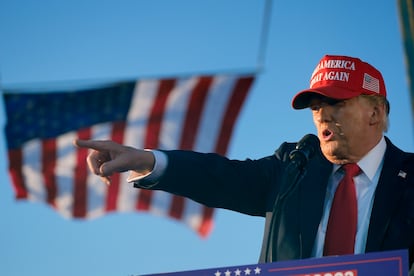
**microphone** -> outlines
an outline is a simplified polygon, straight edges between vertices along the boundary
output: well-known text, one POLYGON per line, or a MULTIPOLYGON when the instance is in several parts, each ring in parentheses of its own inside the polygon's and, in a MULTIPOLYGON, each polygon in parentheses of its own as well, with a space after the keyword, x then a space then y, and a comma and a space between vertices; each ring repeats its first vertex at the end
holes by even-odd
POLYGON ((295 148, 295 149, 290 152, 289 157, 291 164, 298 169, 302 170, 306 165, 309 160, 310 160, 318 149, 320 142, 316 135, 311 134, 307 134, 298 142, 295 148))

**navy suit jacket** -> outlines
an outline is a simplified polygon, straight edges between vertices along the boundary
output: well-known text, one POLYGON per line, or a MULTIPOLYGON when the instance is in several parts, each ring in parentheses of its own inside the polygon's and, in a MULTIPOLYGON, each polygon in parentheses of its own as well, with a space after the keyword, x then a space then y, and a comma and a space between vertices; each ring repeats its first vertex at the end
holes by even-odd
MULTIPOLYGON (((279 191, 282 178, 289 160, 289 154, 297 143, 283 143, 273 155, 256 160, 231 160, 216 154, 207 154, 181 150, 165 151, 169 161, 166 171, 157 184, 150 189, 157 189, 187 197, 211 207, 228 209, 250 215, 267 217, 260 261, 265 261, 264 254, 267 249, 267 239, 271 231, 278 233, 273 242, 275 250, 273 261, 306 258, 310 258, 318 227, 322 216, 327 183, 332 170, 332 165, 322 154, 320 149, 308 163, 304 177, 298 183, 297 189, 286 200, 284 208, 280 212, 280 221, 270 230, 273 206, 279 191)), ((410 266, 414 260, 414 154, 401 151, 386 138, 387 148, 385 153, 383 167, 375 194, 366 247, 366 252, 382 251, 400 249, 408 249, 410 266)), ((147 183, 143 182, 140 186, 145 187, 147 183)))

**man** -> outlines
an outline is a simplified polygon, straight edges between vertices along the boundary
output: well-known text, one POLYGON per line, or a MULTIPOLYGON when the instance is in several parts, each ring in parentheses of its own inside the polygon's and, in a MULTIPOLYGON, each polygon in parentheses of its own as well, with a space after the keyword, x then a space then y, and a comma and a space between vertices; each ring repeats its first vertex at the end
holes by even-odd
POLYGON ((341 254, 356 254, 368 252, 401 249, 409 249, 409 259, 410 267, 414 260, 414 154, 401 151, 384 135, 388 125, 389 106, 384 81, 380 72, 371 65, 353 57, 327 55, 320 60, 311 77, 310 88, 300 92, 293 98, 292 104, 295 109, 311 108, 319 142, 313 147, 312 142, 304 141, 305 145, 292 143, 283 143, 275 154, 258 160, 231 160, 215 154, 206 154, 187 151, 176 151, 144 150, 123 146, 110 141, 74 141, 77 146, 93 149, 87 160, 91 170, 110 185, 110 175, 116 172, 130 171, 129 181, 134 182, 136 187, 165 191, 190 198, 211 207, 224 208, 251 215, 266 217, 266 226, 260 262, 316 257, 341 254), (293 155, 298 152, 307 158, 297 159, 293 155))

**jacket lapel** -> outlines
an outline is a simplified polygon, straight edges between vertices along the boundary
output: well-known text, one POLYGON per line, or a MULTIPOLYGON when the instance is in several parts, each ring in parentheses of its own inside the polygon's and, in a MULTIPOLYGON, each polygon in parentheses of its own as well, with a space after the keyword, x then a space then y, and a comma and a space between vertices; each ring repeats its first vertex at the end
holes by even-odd
POLYGON ((300 219, 300 231, 302 247, 301 250, 302 254, 302 258, 306 258, 310 257, 323 211, 324 204, 328 180, 332 171, 332 164, 326 159, 325 159, 320 152, 319 158, 314 158, 310 163, 308 169, 307 174, 301 183, 300 190, 300 196, 299 201, 300 205, 299 209, 300 219))
POLYGON ((366 252, 371 252, 380 250, 385 234, 393 213, 398 204, 403 191, 403 178, 399 176, 400 170, 402 169, 403 159, 403 152, 396 148, 386 137, 387 147, 384 158, 384 162, 382 170, 376 190, 373 207, 371 215, 366 247, 366 252))

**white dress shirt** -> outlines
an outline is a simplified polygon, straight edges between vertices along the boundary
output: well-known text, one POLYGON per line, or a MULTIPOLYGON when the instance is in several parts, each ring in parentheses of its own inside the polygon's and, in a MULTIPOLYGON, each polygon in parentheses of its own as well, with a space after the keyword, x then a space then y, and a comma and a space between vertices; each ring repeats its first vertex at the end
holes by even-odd
MULTIPOLYGON (((375 192, 383 165, 383 159, 386 148, 386 144, 384 136, 379 143, 364 157, 357 163, 363 172, 355 177, 354 180, 356 190, 358 209, 358 215, 357 230, 354 251, 355 254, 360 254, 365 253, 365 249, 372 207, 373 205, 375 192)), ((340 165, 334 165, 332 173, 328 183, 324 205, 323 215, 318 229, 312 254, 313 257, 322 257, 323 253, 324 243, 330 210, 336 189, 344 174, 343 170, 339 170, 340 165)))

